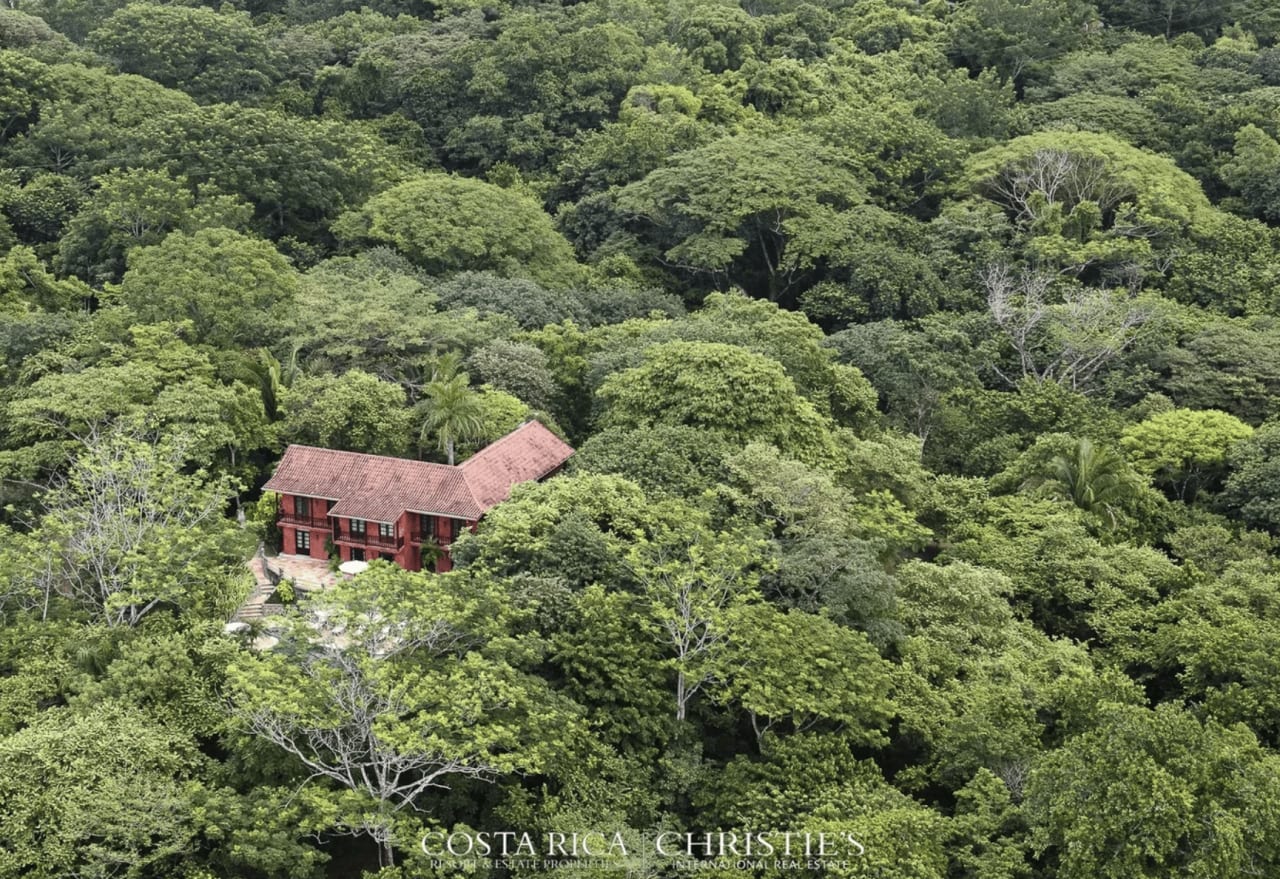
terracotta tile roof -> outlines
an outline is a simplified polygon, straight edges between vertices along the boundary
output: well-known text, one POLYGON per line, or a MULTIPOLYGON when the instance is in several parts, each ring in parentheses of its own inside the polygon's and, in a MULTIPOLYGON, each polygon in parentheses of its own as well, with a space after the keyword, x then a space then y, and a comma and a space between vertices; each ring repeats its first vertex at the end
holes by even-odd
POLYGON ((405 511, 439 514, 469 520, 479 519, 487 509, 507 498, 514 484, 544 477, 565 462, 574 450, 537 422, 529 422, 477 453, 461 466, 456 466, 290 444, 265 489, 337 501, 330 511, 331 516, 363 519, 374 522, 394 522, 405 511))
POLYGON ((538 421, 529 421, 516 430, 491 444, 458 467, 463 473, 475 499, 486 509, 506 500, 514 485, 543 478, 564 464, 575 451, 538 421))

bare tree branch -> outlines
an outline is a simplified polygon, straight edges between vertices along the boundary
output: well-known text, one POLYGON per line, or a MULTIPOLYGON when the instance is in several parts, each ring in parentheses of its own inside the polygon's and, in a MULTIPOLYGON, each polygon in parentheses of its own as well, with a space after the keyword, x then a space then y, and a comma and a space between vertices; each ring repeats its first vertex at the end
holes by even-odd
POLYGON ((1005 334, 1018 359, 1018 373, 1009 375, 993 364, 991 369, 1012 387, 1028 377, 1042 383, 1053 382, 1086 394, 1099 373, 1140 339, 1142 327, 1154 316, 1151 307, 1135 300, 1133 292, 1109 289, 1082 288, 1068 292, 1058 304, 1048 301, 1057 277, 1043 272, 1014 273, 1006 264, 993 264, 983 269, 979 277, 987 292, 988 309, 993 320, 1005 334))

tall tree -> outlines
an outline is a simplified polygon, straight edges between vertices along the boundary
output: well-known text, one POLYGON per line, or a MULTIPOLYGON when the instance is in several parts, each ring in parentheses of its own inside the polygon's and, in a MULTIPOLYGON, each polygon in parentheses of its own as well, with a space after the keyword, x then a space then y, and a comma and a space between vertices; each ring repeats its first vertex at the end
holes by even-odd
POLYGON ((246 228, 252 217, 252 207, 232 197, 193 193, 184 179, 171 177, 164 172, 146 169, 112 170, 94 180, 98 188, 71 221, 59 242, 57 262, 60 271, 77 274, 93 283, 116 282, 124 272, 128 251, 135 247, 159 244, 169 232, 178 229, 190 232, 207 227, 246 228))
POLYGON ((1021 81, 1048 61, 1081 44, 1096 21, 1096 12, 1091 4, 1077 0, 973 0, 960 7, 951 28, 952 50, 959 55, 971 69, 994 67, 1002 74, 1021 81))
POLYGON ((981 274, 991 318, 1006 337, 1018 360, 1014 371, 991 364, 993 370, 1012 387, 1027 378, 1040 382, 1055 382, 1081 393, 1090 391, 1104 370, 1141 339, 1144 326, 1156 315, 1153 305, 1116 290, 1084 288, 1068 289, 1057 304, 1052 293, 1057 279, 1051 274, 1035 272, 1016 274, 1005 264, 986 267, 981 274))
POLYGON ((1022 236, 1020 244, 1029 263, 1068 272, 1088 282, 1101 281, 1106 286, 1140 286, 1145 279, 1161 277, 1175 263, 1185 237, 1215 214, 1198 182, 1168 158, 1146 152, 1108 135, 1084 131, 1051 131, 1022 136, 974 155, 967 164, 967 182, 974 195, 997 205, 1022 236))
POLYGON ((1181 408, 1157 413, 1125 430, 1121 443, 1137 470, 1151 477, 1158 486, 1189 503, 1197 499, 1202 492, 1219 490, 1228 472, 1228 457, 1238 445, 1252 436, 1253 428, 1231 415, 1217 410, 1194 410, 1181 408))
POLYGON ((641 366, 612 374, 600 387, 599 396, 608 406, 601 420, 605 427, 640 428, 664 425, 686 425, 721 434, 730 441, 743 444, 756 440, 772 443, 802 461, 829 460, 835 453, 830 421, 808 400, 798 395, 795 384, 777 361, 735 345, 701 342, 669 342, 648 347, 641 366))
POLYGON ((282 406, 284 413, 282 432, 286 440, 373 454, 401 456, 409 449, 412 432, 412 412, 407 406, 404 388, 360 370, 350 370, 339 376, 301 376, 283 393, 282 406))
POLYGON ((204 471, 186 472, 187 454, 180 440, 155 441, 136 435, 114 432, 87 436, 82 452, 42 498, 43 512, 35 532, 54 561, 36 568, 49 580, 45 591, 67 596, 94 619, 111 626, 133 626, 160 607, 217 614, 226 610, 219 595, 245 548, 238 529, 223 515, 232 489, 227 479, 209 480, 204 471))
POLYGON ((468 373, 459 371, 460 359, 455 352, 437 359, 431 379, 423 388, 423 399, 419 405, 423 418, 419 443, 424 443, 427 436, 434 435, 450 466, 455 463, 456 442, 482 438, 485 427, 485 412, 479 397, 470 387, 468 373))
POLYGON ((220 347, 254 347, 274 341, 274 330, 284 312, 291 306, 299 287, 298 276, 285 258, 268 242, 226 229, 201 229, 189 235, 181 231, 170 232, 159 244, 134 249, 128 256, 128 269, 119 288, 121 300, 138 314, 143 322, 157 322, 180 317, 192 319, 201 341, 220 347))
POLYGON ((173 88, 179 88, 207 103, 241 100, 267 88, 279 75, 274 51, 264 32, 254 27, 248 13, 227 8, 218 10, 201 7, 161 6, 137 3, 118 10, 89 35, 89 42, 96 50, 111 59, 126 73, 136 73, 173 88))
POLYGON ((847 240, 857 237, 869 223, 867 213, 850 210, 867 201, 867 193, 847 157, 813 137, 790 133, 755 131, 729 137, 681 154, 641 180, 622 189, 617 196, 618 209, 629 219, 640 238, 658 248, 662 265, 717 289, 739 284, 753 294, 775 300, 790 299, 811 282, 816 264, 847 240))
POLYGON ((516 668, 522 649, 506 637, 513 613, 495 585, 480 579, 407 573, 388 565, 380 565, 309 603, 303 612, 285 621, 280 648, 259 655, 245 654, 230 670, 233 711, 248 729, 302 762, 310 780, 325 779, 332 787, 317 791, 336 830, 373 839, 379 846, 382 866, 394 865, 396 845, 413 845, 423 828, 410 816, 429 809, 428 795, 463 779, 490 781, 512 771, 539 771, 568 751, 578 730, 574 709, 538 679, 516 668))
POLYGON ((735 618, 732 611, 758 598, 758 567, 763 559, 761 542, 746 534, 718 534, 705 527, 692 526, 687 529, 636 542, 628 557, 628 565, 644 591, 656 629, 674 675, 675 721, 686 721, 691 700, 717 678, 717 664, 727 649, 735 618))
POLYGON ((1270 530, 1274 533, 1280 530, 1280 423, 1268 422, 1260 427, 1251 438, 1237 446, 1229 456, 1233 471, 1225 483, 1223 499, 1226 506, 1251 526, 1270 530))
POLYGON ((543 283, 563 285, 576 280, 577 267, 571 247, 554 227, 551 219, 531 197, 487 182, 435 173, 392 187, 368 200, 360 209, 344 215, 333 226, 340 238, 356 243, 389 244, 414 263, 436 275, 465 271, 491 271, 506 277, 528 277, 543 283))

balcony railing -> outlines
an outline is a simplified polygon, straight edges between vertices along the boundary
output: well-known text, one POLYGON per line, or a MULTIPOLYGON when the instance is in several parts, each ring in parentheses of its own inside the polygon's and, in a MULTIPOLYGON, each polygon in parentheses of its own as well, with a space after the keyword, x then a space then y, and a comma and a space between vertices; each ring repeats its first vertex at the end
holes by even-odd
POLYGON ((396 550, 404 545, 404 537, 383 537, 376 532, 354 533, 345 530, 335 537, 336 541, 384 549, 396 550))
POLYGON ((301 526, 311 528, 330 529, 332 521, 327 515, 302 515, 295 513, 281 512, 278 522, 283 525, 301 526))
POLYGON ((407 537, 408 542, 415 545, 429 544, 433 544, 441 548, 449 547, 453 540, 444 540, 438 535, 424 534, 420 532, 410 532, 407 537))
POLYGON ((366 534, 366 543, 371 546, 395 550, 403 545, 403 539, 393 536, 385 537, 375 532, 366 534))

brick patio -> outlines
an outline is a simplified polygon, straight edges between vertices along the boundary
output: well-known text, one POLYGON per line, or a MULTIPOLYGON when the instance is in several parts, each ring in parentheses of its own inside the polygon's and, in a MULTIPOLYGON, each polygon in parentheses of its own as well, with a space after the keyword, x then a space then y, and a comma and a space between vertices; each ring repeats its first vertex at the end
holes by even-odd
POLYGON ((300 555, 282 554, 267 558, 269 565, 281 574, 282 579, 292 580, 297 588, 302 591, 313 591, 326 589, 335 585, 343 575, 330 570, 328 561, 300 555))

